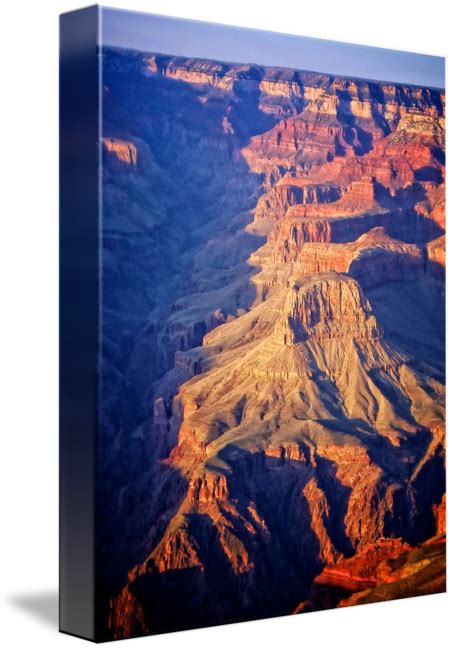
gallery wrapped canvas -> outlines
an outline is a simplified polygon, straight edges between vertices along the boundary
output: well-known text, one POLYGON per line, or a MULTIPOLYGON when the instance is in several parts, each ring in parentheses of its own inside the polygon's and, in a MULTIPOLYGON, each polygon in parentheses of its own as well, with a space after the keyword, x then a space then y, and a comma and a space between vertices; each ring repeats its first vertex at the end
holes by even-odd
POLYGON ((102 641, 383 601, 446 591, 445 462, 445 117, 444 62, 441 58, 93 7, 61 16, 61 276, 61 531, 60 628, 65 632, 102 641))

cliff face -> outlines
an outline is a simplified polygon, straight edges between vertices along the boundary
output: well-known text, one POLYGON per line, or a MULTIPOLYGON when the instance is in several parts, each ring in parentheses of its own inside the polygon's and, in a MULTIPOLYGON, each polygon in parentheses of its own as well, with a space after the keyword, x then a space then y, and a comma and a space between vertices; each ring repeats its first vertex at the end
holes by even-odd
POLYGON ((118 638, 444 590, 445 481, 444 476, 444 95, 438 90, 339 78, 314 73, 152 55, 106 48, 103 53, 104 84, 103 183, 103 381, 98 506, 101 517, 98 546, 105 638, 118 638))

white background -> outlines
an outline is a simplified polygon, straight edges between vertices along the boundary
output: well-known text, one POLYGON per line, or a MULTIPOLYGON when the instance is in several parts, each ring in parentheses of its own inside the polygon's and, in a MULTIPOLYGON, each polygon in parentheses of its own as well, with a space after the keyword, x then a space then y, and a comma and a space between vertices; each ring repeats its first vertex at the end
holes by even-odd
MULTIPOLYGON (((58 175, 58 13, 79 7, 76 0, 22 2, 11 0, 1 3, 0 143, 1 189, 0 200, 0 279, 1 405, 0 416, 3 451, 1 457, 0 642, 4 648, 77 648, 88 642, 58 634, 56 609, 58 560, 58 352, 58 213, 57 179, 58 175)), ((451 50, 449 2, 378 0, 295 0, 249 1, 155 0, 108 1, 107 5, 292 33, 448 56, 451 50)), ((452 596, 448 594, 272 620, 128 641, 126 647, 165 649, 186 648, 279 648, 286 647, 382 650, 452 647, 452 596)))

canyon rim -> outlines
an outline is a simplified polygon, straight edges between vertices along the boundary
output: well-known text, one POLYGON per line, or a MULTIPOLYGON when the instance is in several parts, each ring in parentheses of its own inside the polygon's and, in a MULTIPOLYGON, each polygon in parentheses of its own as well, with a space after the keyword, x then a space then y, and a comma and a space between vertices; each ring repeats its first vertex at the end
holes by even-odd
POLYGON ((231 63, 102 45, 100 55, 102 74, 101 381, 97 476, 96 599, 102 639, 109 640, 441 592, 445 590, 445 169, 445 94, 442 89, 248 63, 231 63))

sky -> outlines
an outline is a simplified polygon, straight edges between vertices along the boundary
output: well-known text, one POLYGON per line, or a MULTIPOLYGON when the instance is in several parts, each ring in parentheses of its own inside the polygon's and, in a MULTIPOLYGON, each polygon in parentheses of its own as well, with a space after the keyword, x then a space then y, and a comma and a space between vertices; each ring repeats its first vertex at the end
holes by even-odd
POLYGON ((103 44, 145 51, 239 63, 254 63, 262 65, 294 68, 345 76, 445 88, 445 59, 441 57, 345 43, 340 42, 216 24, 131 11, 126 11, 102 7, 101 38, 103 44))

